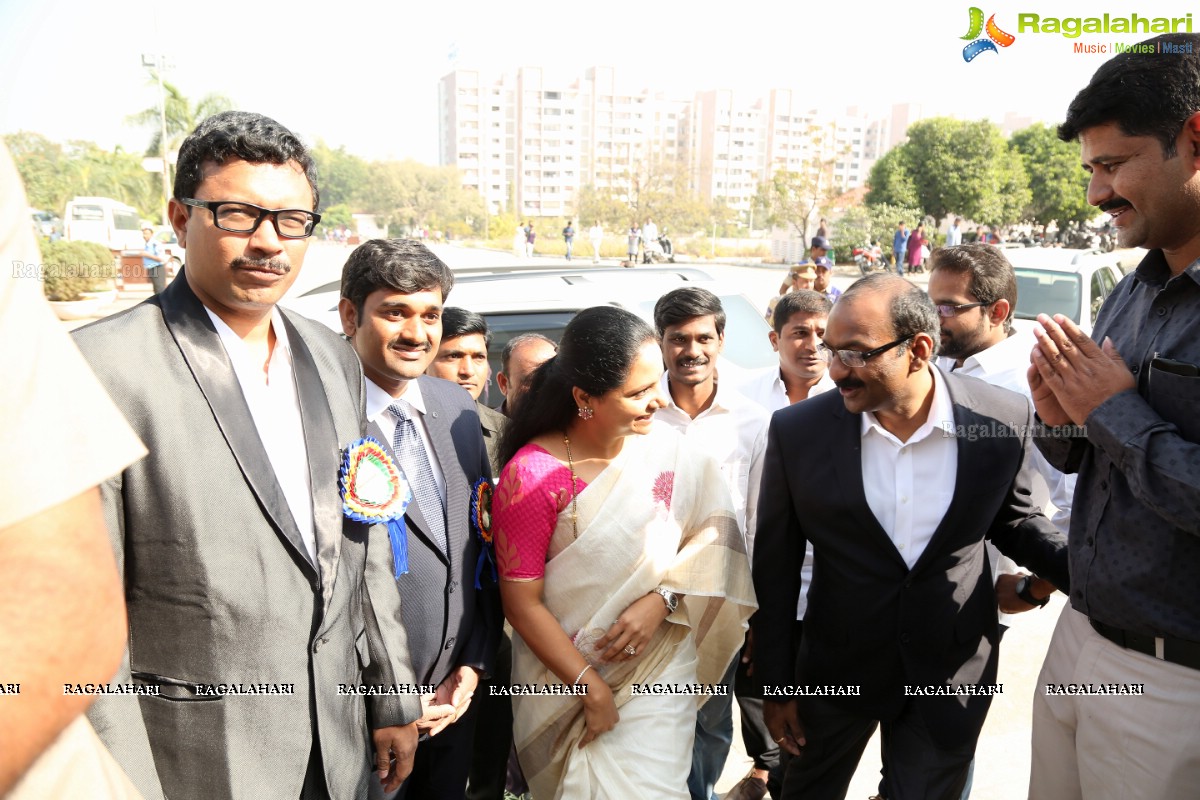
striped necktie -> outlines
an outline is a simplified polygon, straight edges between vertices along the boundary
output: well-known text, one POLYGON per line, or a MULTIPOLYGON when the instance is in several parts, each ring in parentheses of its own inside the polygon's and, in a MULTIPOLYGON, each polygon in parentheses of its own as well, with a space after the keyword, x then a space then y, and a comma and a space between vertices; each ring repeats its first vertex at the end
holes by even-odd
POLYGON ((427 532, 443 553, 448 553, 448 543, 446 532, 444 503, 434 477, 429 458, 415 425, 404 404, 398 403, 389 406, 389 410, 397 419, 393 442, 393 450, 408 481, 412 492, 430 528, 427 532))

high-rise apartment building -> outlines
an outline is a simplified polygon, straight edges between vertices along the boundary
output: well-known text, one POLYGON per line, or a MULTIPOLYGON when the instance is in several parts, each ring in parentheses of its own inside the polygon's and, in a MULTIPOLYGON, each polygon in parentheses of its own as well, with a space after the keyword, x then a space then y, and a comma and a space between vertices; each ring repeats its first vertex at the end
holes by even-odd
POLYGON ((613 67, 595 66, 573 76, 551 76, 539 67, 523 67, 514 74, 490 75, 474 70, 457 70, 440 79, 440 163, 461 168, 464 185, 482 193, 493 212, 512 208, 519 217, 573 216, 575 195, 588 184, 630 200, 649 175, 684 170, 691 190, 710 200, 723 199, 731 208, 748 213, 759 185, 778 170, 802 171, 822 168, 844 190, 864 184, 872 165, 892 143, 887 140, 893 127, 851 111, 843 115, 822 114, 806 106, 795 91, 776 89, 763 98, 744 97, 728 90, 697 91, 690 100, 669 99, 662 93, 620 83, 613 67))

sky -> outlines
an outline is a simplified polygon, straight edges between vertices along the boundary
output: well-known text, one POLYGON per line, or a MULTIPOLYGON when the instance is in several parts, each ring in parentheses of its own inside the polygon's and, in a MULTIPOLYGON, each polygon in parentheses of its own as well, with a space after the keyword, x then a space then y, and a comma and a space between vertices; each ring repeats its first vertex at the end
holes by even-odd
POLYGON ((705 0, 614 0, 593 4, 531 0, 511 6, 477 0, 375 3, 296 2, 172 3, 0 0, 0 133, 30 130, 56 140, 85 139, 141 152, 152 132, 127 125, 127 116, 157 104, 157 89, 141 64, 141 53, 164 53, 172 66, 167 76, 193 101, 212 91, 230 96, 236 107, 272 116, 312 143, 319 139, 368 159, 407 158, 438 163, 438 79, 456 67, 503 73, 521 66, 544 66, 550 74, 579 75, 589 66, 614 66, 618 82, 631 89, 652 88, 683 99, 696 90, 731 89, 754 98, 773 88, 793 88, 812 108, 835 113, 852 106, 881 115, 894 103, 920 103, 926 116, 942 114, 1001 122, 1007 112, 1051 123, 1060 121, 1071 99, 1110 54, 1075 53, 1073 44, 1135 43, 1149 34, 1085 34, 1073 40, 1054 33, 1018 32, 1018 13, 1050 17, 1182 17, 1195 9, 1192 29, 1200 34, 1200 7, 1180 0, 1010 0, 976 5, 1015 41, 967 62, 963 57, 972 3, 932 0, 918 5, 850 0, 740 0, 734 3, 705 0))

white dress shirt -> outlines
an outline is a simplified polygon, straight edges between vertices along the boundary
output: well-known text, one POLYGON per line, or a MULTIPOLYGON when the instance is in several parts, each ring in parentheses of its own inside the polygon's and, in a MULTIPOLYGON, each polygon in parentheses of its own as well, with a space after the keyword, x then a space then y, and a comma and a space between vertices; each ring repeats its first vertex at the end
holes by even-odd
POLYGON ((407 405, 416 430, 421 439, 430 464, 434 479, 445 509, 447 500, 445 476, 435 451, 431 444, 427 427, 424 418, 428 412, 425 405, 418 380, 408 380, 404 393, 398 398, 394 398, 367 377, 366 382, 366 413, 368 420, 379 425, 386 437, 386 444, 390 449, 393 443, 398 419, 389 409, 390 405, 403 403, 407 405))
MULTIPOLYGON (((747 378, 735 387, 742 395, 756 403, 771 413, 791 405, 779 366, 773 366, 750 372, 747 378)), ((815 385, 809 389, 809 398, 836 387, 827 370, 815 385)))
POLYGON ((915 565, 946 513, 954 494, 957 474, 957 445, 955 437, 944 433, 955 430, 952 402, 939 370, 930 366, 934 388, 933 401, 926 420, 904 443, 882 427, 873 413, 862 413, 862 445, 861 456, 864 488, 868 505, 910 569, 915 565))
MULTIPOLYGON (((769 414, 791 405, 779 366, 771 366, 751 374, 750 378, 738 386, 742 394, 767 410, 769 414)), ((813 550, 811 542, 807 542, 801 570, 802 583, 797 605, 797 620, 802 620, 806 612, 807 604, 807 594, 812 577, 813 559, 813 550)), ((826 371, 815 385, 809 389, 808 399, 837 387, 826 371)))
POLYGON ((296 387, 289 339, 279 309, 272 309, 271 325, 276 340, 267 367, 265 379, 261 363, 257 363, 244 341, 219 317, 206 307, 207 312, 229 357, 259 436, 312 563, 317 563, 310 473, 301 412, 296 387))
POLYGON ((660 386, 668 404, 654 413, 654 419, 679 431, 694 447, 710 454, 718 461, 723 476, 732 496, 739 526, 745 536, 748 554, 752 554, 755 521, 766 443, 769 415, 763 408, 744 397, 731 386, 718 383, 711 405, 693 419, 675 403, 670 394, 668 373, 664 373, 660 386))

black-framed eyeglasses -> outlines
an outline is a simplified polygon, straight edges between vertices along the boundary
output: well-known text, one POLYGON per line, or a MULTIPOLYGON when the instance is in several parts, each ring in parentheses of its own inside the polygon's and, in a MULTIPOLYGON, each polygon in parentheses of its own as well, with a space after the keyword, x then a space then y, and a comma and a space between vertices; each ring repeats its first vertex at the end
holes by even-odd
POLYGON ((833 350, 822 343, 818 345, 818 353, 824 352, 830 355, 823 355, 827 360, 831 360, 831 354, 835 353, 845 366, 853 368, 863 367, 867 361, 912 339, 917 334, 913 333, 901 338, 866 352, 846 349, 833 350))
POLYGON ((976 303, 952 304, 938 304, 935 307, 939 316, 945 318, 955 317, 961 312, 972 308, 989 306, 993 304, 988 302, 974 302, 976 303))
POLYGON ((240 201, 204 201, 191 198, 181 198, 180 202, 189 206, 208 209, 212 214, 215 226, 222 230, 237 233, 254 233, 265 218, 270 217, 277 234, 280 238, 295 239, 307 238, 312 235, 315 225, 321 220, 321 214, 301 209, 270 209, 240 201))

